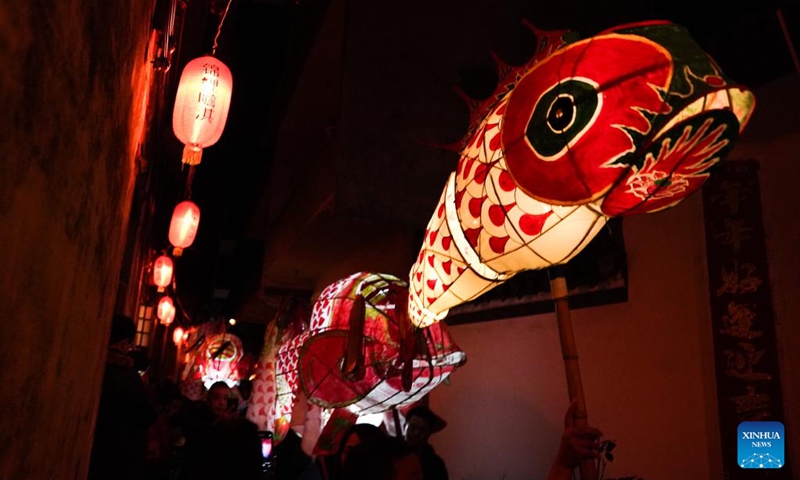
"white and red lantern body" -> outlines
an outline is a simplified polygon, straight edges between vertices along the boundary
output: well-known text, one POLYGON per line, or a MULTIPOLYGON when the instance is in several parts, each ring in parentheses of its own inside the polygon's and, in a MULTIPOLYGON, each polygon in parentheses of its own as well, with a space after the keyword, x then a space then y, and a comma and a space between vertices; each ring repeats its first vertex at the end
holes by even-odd
POLYGON ((158 304, 157 311, 157 315, 160 320, 161 324, 165 325, 169 325, 173 322, 176 312, 174 304, 172 298, 165 296, 161 298, 158 304))
POLYGON ((173 130, 175 135, 185 146, 182 162, 191 165, 200 164, 202 149, 215 144, 219 139, 225 127, 232 94, 232 75, 227 66, 214 56, 203 56, 189 62, 184 68, 180 80, 173 112, 173 130))
POLYGON ((196 204, 188 200, 178 204, 174 209, 169 231, 169 242, 174 246, 173 256, 180 256, 183 249, 189 247, 194 241, 199 224, 200 216, 200 211, 196 204))
POLYGON ((154 263, 153 272, 153 282, 158 288, 158 292, 164 292, 171 282, 174 268, 172 259, 168 255, 159 256, 154 263))

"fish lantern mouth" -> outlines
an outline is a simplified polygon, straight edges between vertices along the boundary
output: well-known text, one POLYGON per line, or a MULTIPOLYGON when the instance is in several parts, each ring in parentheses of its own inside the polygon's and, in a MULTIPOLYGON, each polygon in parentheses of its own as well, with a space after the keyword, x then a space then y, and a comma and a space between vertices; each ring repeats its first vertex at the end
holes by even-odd
POLYGON ((752 91, 737 85, 726 85, 720 77, 701 79, 708 88, 693 98, 684 99, 674 107, 674 113, 645 140, 635 154, 625 159, 629 169, 608 192, 603 199, 601 209, 604 214, 610 216, 625 216, 644 213, 650 213, 672 207, 699 189, 720 162, 726 158, 751 116, 755 103, 752 91))
POLYGON ((742 131, 748 122, 753 111, 754 97, 751 91, 739 86, 725 86, 700 96, 684 107, 676 114, 654 135, 655 139, 662 137, 664 133, 675 127, 676 125, 689 118, 713 110, 727 110, 732 112, 735 116, 739 125, 737 130, 742 131))

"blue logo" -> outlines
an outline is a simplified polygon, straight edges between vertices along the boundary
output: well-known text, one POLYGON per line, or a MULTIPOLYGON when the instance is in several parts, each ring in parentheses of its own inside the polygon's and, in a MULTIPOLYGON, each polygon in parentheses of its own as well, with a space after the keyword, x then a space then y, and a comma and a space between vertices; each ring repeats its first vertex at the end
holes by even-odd
POLYGON ((751 469, 782 468, 784 464, 784 427, 781 422, 767 421, 749 421, 740 423, 738 430, 738 463, 741 468, 751 469))

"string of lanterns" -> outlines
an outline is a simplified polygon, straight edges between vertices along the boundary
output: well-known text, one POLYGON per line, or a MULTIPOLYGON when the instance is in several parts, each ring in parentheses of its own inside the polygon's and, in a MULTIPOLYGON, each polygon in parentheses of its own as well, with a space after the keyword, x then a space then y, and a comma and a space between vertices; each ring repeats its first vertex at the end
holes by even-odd
MULTIPOLYGON (((218 28, 211 54, 190 60, 182 71, 177 89, 172 118, 173 133, 184 146, 181 162, 190 168, 185 192, 190 192, 174 207, 168 231, 168 239, 172 249, 171 256, 165 253, 156 258, 152 266, 152 282, 157 288, 158 293, 164 293, 173 282, 175 267, 172 257, 180 257, 185 249, 193 245, 200 222, 200 209, 191 199, 191 185, 194 167, 202 162, 202 150, 215 144, 220 138, 225 128, 232 95, 233 82, 230 70, 222 61, 215 57, 218 37, 231 4, 229 0, 218 28)), ((158 301, 156 312, 160 323, 167 328, 176 318, 176 307, 172 297, 165 293, 158 301)), ((177 327, 173 332, 173 341, 177 346, 186 334, 181 327, 177 327)))

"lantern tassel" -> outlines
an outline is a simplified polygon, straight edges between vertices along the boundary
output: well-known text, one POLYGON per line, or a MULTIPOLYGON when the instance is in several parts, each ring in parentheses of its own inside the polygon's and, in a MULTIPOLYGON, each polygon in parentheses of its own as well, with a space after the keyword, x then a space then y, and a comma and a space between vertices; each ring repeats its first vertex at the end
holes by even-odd
POLYGON ((187 144, 183 151, 182 159, 182 163, 192 166, 197 165, 201 163, 202 155, 202 149, 199 145, 195 144, 187 144))
POLYGON ((182 254, 183 247, 174 247, 172 252, 173 256, 178 257, 180 257, 182 254))

